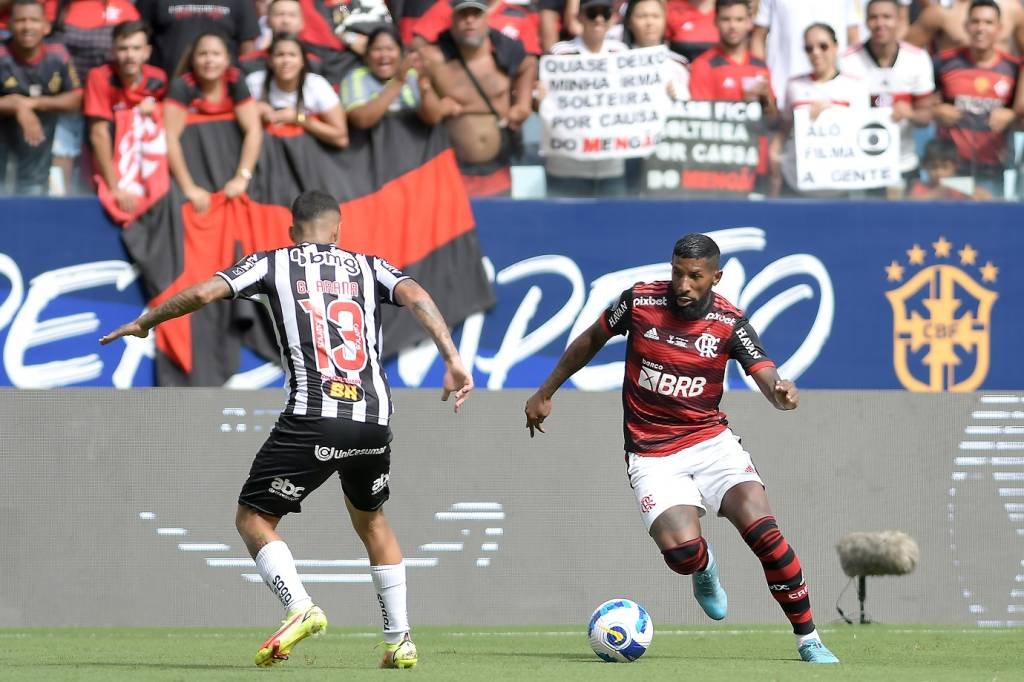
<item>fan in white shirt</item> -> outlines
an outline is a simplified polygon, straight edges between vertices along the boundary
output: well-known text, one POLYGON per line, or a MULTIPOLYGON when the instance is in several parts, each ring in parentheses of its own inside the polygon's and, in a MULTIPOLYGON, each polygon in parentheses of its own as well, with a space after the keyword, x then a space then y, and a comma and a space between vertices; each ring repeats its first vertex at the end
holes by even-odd
POLYGON ((345 117, 339 97, 324 77, 309 72, 303 48, 297 36, 290 34, 277 34, 268 49, 267 70, 253 72, 246 77, 246 83, 253 97, 258 103, 261 118, 266 125, 279 124, 297 125, 326 145, 342 148, 347 147, 349 139, 345 117))
POLYGON ((765 60, 772 74, 772 84, 780 106, 784 104, 787 82, 795 75, 806 73, 810 66, 802 48, 801 37, 806 29, 814 23, 823 23, 832 27, 836 34, 840 53, 849 45, 858 42, 862 19, 859 0, 760 0, 751 41, 751 51, 754 56, 765 60))
POLYGON ((838 44, 835 33, 830 26, 823 24, 813 24, 804 33, 804 48, 811 64, 811 73, 791 79, 787 85, 785 110, 781 118, 780 130, 772 142, 771 155, 773 171, 773 194, 777 196, 781 192, 780 172, 790 189, 796 191, 797 185, 795 141, 792 136, 794 113, 797 108, 809 107, 812 120, 817 118, 827 107, 838 106, 866 109, 870 107, 870 93, 865 82, 839 72, 837 64, 838 44))
POLYGON ((868 5, 868 27, 872 35, 867 42, 850 48, 842 57, 840 64, 843 73, 864 81, 869 89, 873 107, 893 107, 893 121, 900 124, 901 152, 900 171, 905 174, 915 171, 919 165, 912 127, 927 127, 932 121, 932 97, 935 90, 933 62, 927 52, 910 44, 898 41, 899 21, 898 0, 871 0, 868 5))

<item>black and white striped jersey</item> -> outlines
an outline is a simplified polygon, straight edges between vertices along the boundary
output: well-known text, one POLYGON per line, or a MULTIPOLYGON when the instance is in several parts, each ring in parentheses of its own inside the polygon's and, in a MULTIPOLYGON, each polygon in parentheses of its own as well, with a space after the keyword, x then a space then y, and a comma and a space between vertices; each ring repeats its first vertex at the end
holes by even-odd
POLYGON ((217 273, 229 284, 234 297, 264 302, 272 316, 287 378, 288 402, 282 414, 335 418, 386 425, 393 411, 389 386, 382 364, 381 304, 397 304, 394 299, 394 287, 407 277, 384 259, 347 251, 330 244, 303 243, 272 251, 257 252, 241 260, 233 267, 217 273))

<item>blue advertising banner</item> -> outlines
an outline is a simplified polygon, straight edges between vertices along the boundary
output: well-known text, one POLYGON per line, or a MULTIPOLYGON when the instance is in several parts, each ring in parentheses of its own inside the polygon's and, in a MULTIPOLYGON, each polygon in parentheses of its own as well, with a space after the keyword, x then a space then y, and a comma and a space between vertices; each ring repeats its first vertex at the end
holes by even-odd
MULTIPOLYGON (((721 246, 723 277, 717 291, 745 310, 782 374, 805 388, 952 391, 1022 388, 1024 371, 1013 351, 1024 330, 1024 267, 1018 263, 1024 251, 1023 206, 1008 204, 652 201, 622 202, 487 200, 474 203, 480 238, 500 303, 489 313, 472 317, 455 332, 455 340, 481 388, 528 388, 541 383, 571 339, 595 320, 602 309, 634 282, 668 278, 673 243, 691 230, 711 234, 721 246)), ((0 384, 34 388, 71 385, 152 386, 152 347, 149 338, 102 348, 94 343, 99 333, 139 314, 144 298, 118 237, 93 200, 46 201, 15 199, 0 202, 3 230, 0 240, 0 384)), ((439 387, 443 368, 430 344, 401 352, 387 367, 394 386, 439 387)), ((623 347, 615 338, 568 386, 588 390, 615 389, 621 383, 623 347)), ((232 386, 251 387, 281 383, 281 372, 247 357, 232 386)), ((747 388, 745 377, 733 366, 729 378, 730 389, 747 388)))

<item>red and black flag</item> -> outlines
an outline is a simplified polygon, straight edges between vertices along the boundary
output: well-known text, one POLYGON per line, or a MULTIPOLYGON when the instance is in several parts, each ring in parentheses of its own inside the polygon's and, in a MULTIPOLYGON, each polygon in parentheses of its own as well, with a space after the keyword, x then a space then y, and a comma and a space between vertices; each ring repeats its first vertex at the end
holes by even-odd
MULTIPOLYGON (((261 156, 246 198, 230 200, 216 193, 207 212, 198 215, 173 180, 167 196, 123 233, 126 247, 138 265, 153 306, 230 264, 246 253, 286 246, 291 203, 301 191, 322 190, 340 199, 343 221, 339 244, 346 249, 382 256, 418 280, 434 297, 450 325, 494 305, 494 295, 483 266, 469 203, 444 127, 426 127, 414 115, 386 117, 371 131, 350 130, 350 147, 342 152, 326 147, 297 128, 273 127, 264 137, 261 156)), ((156 328, 158 386, 220 386, 237 371, 242 344, 269 360, 279 360, 271 325, 262 309, 247 302, 222 301, 156 328)), ((209 192, 222 187, 235 173, 243 139, 232 114, 225 117, 191 118, 180 141, 194 181, 209 192)), ((424 333, 407 312, 389 308, 383 318, 387 355, 424 339, 424 333)))

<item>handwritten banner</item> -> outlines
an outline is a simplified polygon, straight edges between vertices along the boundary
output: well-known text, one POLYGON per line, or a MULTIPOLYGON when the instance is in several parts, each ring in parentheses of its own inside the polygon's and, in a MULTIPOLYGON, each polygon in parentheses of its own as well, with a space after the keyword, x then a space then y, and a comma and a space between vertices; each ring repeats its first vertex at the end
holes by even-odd
POLYGON ((765 171, 766 146, 761 104, 754 102, 727 102, 690 101, 676 103, 667 120, 664 130, 653 155, 644 161, 645 192, 650 195, 670 195, 682 193, 707 196, 745 194, 754 192, 757 176, 765 171))
POLYGON ((664 45, 616 53, 544 56, 541 60, 540 77, 545 94, 539 110, 542 125, 541 154, 566 156, 581 160, 648 156, 655 148, 672 102, 668 96, 665 63, 670 58, 664 45))
POLYGON ((800 107, 794 113, 795 125, 794 132, 797 181, 799 190, 854 190, 887 187, 900 184, 900 132, 897 124, 892 122, 892 108, 852 109, 841 107, 829 107, 811 122, 809 107, 800 107))

